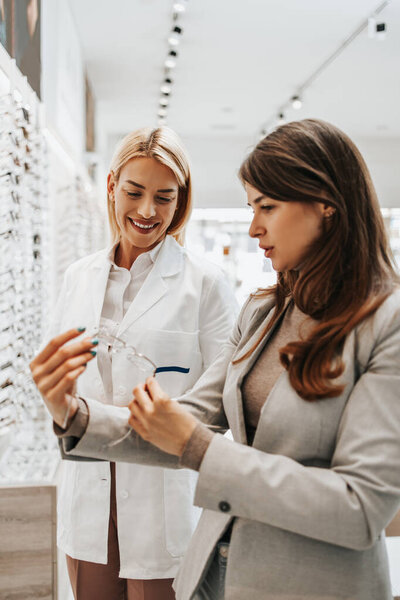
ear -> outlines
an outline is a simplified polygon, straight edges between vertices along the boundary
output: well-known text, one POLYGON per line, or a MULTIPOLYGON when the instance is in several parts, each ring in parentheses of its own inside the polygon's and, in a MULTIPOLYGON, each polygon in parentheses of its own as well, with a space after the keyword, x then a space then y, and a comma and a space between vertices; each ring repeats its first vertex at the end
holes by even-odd
POLYGON ((325 218, 331 218, 336 212, 336 208, 330 205, 326 204, 323 204, 321 205, 322 209, 322 216, 325 218))
POLYGON ((113 202, 115 202, 115 195, 114 197, 116 183, 115 178, 113 171, 110 171, 107 177, 107 191, 109 199, 113 202))

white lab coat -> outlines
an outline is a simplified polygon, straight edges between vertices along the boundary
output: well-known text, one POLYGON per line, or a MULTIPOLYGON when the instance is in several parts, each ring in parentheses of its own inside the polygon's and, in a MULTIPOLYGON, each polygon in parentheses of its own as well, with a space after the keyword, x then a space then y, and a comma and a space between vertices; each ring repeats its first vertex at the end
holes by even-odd
MULTIPOLYGON (((219 268, 194 256, 168 235, 148 276, 122 320, 117 335, 122 336, 140 352, 148 356, 158 367, 179 366, 188 372, 161 372, 156 376, 163 388, 173 397, 180 395, 191 387, 213 360, 222 344, 227 339, 237 312, 233 294, 219 268)), ((120 577, 135 579, 170 578, 175 576, 199 516, 199 509, 193 506, 193 496, 198 474, 188 470, 174 470, 123 463, 116 463, 116 485, 118 532, 120 555, 120 577)), ((59 494, 58 511, 58 543, 61 549, 74 558, 103 564, 107 563, 107 542, 110 501, 110 470, 108 462, 65 462, 59 494)), ((110 266, 108 248, 77 261, 67 269, 48 337, 70 328, 86 326, 88 332, 99 324, 110 266)), ((96 359, 93 359, 78 380, 77 391, 81 396, 107 402, 96 359)), ((114 355, 112 364, 113 402, 119 404, 131 395, 123 384, 126 366, 114 355)))

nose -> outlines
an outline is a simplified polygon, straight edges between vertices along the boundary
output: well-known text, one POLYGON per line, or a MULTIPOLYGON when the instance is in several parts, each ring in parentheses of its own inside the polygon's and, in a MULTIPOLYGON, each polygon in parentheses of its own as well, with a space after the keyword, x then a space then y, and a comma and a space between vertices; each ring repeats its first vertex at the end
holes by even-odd
POLYGON ((149 219, 155 216, 156 212, 153 199, 150 197, 146 197, 141 199, 141 201, 137 208, 137 211, 139 215, 145 219, 149 219))
POLYGON ((265 233, 265 228, 261 226, 259 222, 256 214, 254 214, 253 217, 252 221, 249 228, 249 236, 253 238, 258 238, 265 233))

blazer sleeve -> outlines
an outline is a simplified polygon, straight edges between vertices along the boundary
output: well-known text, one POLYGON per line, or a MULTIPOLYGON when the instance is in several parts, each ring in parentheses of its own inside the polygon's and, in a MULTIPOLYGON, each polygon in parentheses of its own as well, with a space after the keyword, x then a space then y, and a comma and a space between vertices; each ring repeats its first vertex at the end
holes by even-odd
POLYGON ((330 468, 325 469, 303 465, 283 455, 275 455, 233 442, 218 434, 213 437, 201 464, 194 504, 214 511, 225 510, 232 515, 268 524, 294 533, 351 549, 361 550, 372 546, 400 507, 400 309, 392 301, 386 308, 384 323, 376 336, 366 368, 352 390, 343 413, 337 434, 337 441, 330 468))
POLYGON ((215 359, 224 343, 228 339, 233 327, 239 311, 239 307, 232 290, 225 275, 222 271, 206 283, 204 293, 200 303, 199 318, 199 341, 201 354, 202 354, 204 371, 208 368, 215 359))
MULTIPOLYGON (((81 457, 93 458, 103 460, 128 462, 174 468, 179 468, 179 458, 163 452, 151 444, 142 440, 133 430, 129 437, 117 445, 109 447, 108 443, 123 436, 127 429, 127 423, 129 416, 129 410, 125 407, 105 405, 93 400, 84 398, 89 410, 89 421, 85 432, 80 439, 72 436, 60 438, 60 449, 63 458, 75 460, 81 457)), ((228 430, 228 425, 222 403, 222 396, 228 367, 241 337, 241 321, 247 302, 244 306, 229 338, 222 346, 215 360, 199 379, 195 386, 183 396, 177 399, 182 404, 199 420, 209 426, 212 430, 222 432, 228 430)))

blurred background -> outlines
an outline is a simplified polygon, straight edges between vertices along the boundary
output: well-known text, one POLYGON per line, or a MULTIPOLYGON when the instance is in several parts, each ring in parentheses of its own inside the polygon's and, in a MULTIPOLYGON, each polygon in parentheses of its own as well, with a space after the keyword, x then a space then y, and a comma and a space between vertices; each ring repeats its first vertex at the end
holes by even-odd
MULTIPOLYGON (((186 246, 224 267, 240 303, 252 291, 276 280, 270 264, 247 233, 251 217, 237 172, 242 160, 258 141, 280 123, 305 118, 323 118, 341 128, 355 141, 365 158, 374 181, 396 261, 400 266, 400 0, 302 0, 218 0, 0 0, 0 521, 2 544, 0 551, 0 597, 25 598, 70 598, 63 567, 56 562, 54 502, 59 460, 54 438, 26 368, 40 343, 66 267, 75 260, 108 244, 106 213, 106 178, 112 153, 119 139, 137 127, 167 124, 181 136, 191 157, 194 183, 194 212, 187 231, 186 246), (23 552, 26 569, 16 581, 13 571, 23 552), (30 580, 30 593, 23 586, 30 580)), ((387 539, 395 594, 400 588, 400 537, 387 539)))

